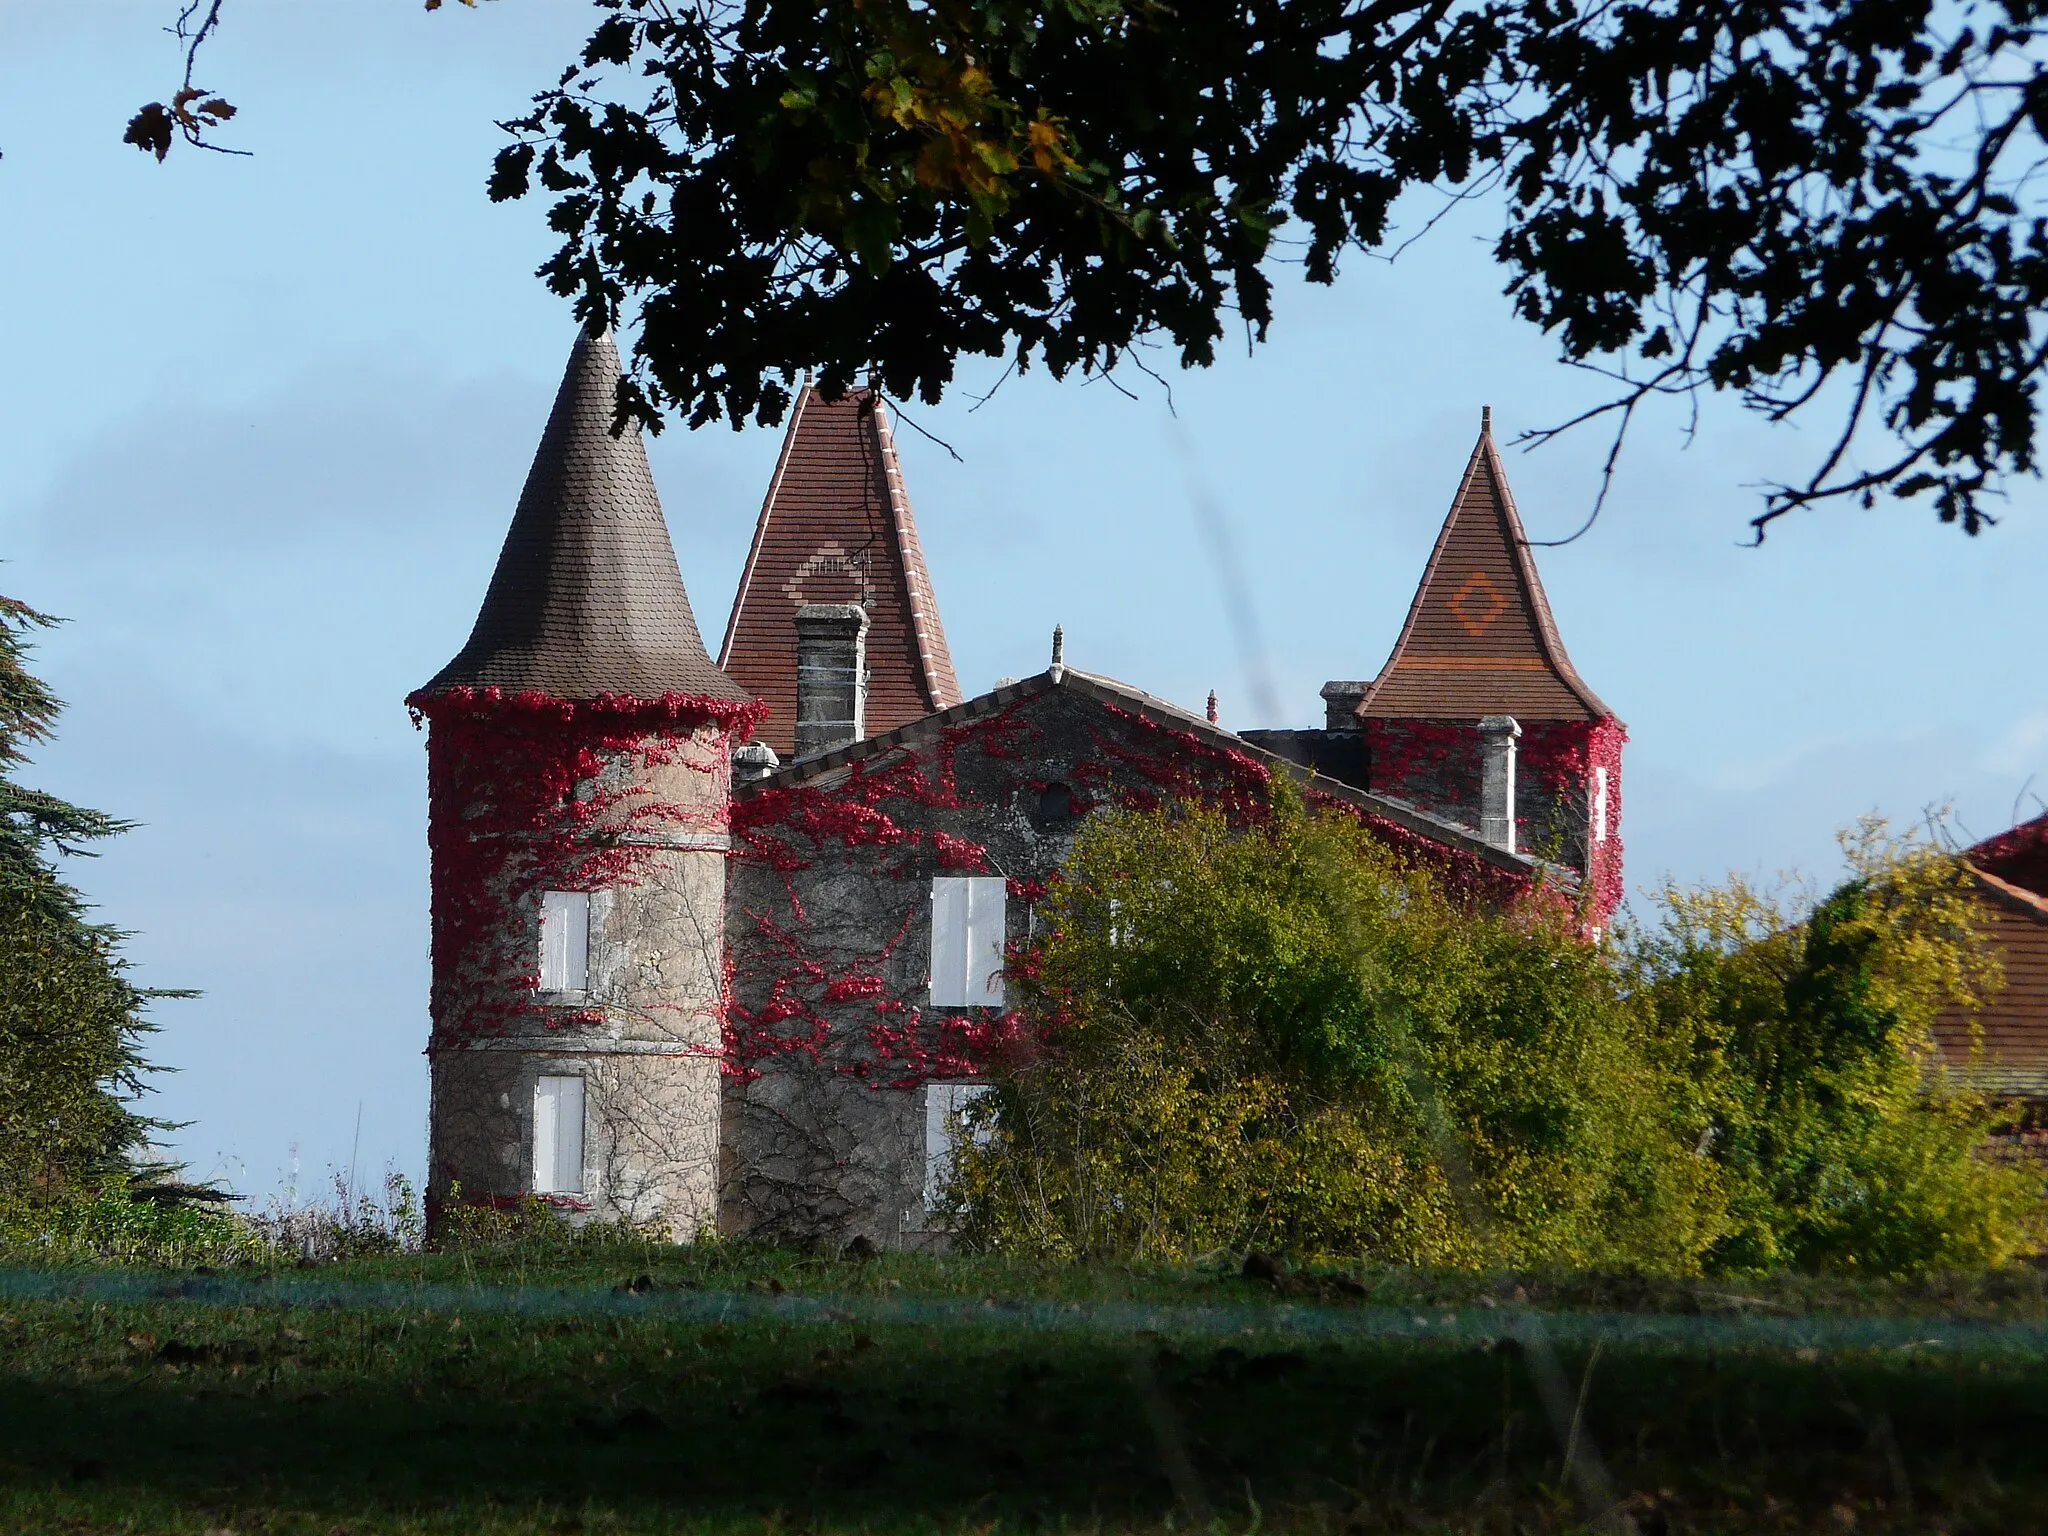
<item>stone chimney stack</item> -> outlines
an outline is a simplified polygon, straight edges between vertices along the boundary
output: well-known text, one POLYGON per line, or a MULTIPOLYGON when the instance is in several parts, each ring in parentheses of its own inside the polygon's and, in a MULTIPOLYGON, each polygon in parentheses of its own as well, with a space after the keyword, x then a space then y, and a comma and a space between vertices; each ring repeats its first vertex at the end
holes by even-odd
POLYGON ((1513 716, 1487 714, 1478 723, 1482 763, 1480 809, 1480 835, 1482 840, 1512 854, 1516 849, 1516 744, 1522 730, 1513 716))
POLYGON ((867 684, 866 647, 868 616, 859 604, 806 604, 794 615, 797 634, 797 692, 794 760, 802 761, 864 739, 867 684))

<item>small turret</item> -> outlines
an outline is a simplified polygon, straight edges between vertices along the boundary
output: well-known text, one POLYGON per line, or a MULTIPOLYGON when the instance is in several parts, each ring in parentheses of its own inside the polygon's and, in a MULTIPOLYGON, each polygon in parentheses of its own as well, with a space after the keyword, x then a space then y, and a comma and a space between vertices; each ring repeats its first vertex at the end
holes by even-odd
POLYGON ((1602 925, 1621 894, 1620 761, 1626 728, 1578 674, 1562 642, 1493 439, 1490 408, 1483 413, 1481 432, 1388 661, 1371 682, 1330 682, 1323 689, 1330 729, 1363 732, 1368 787, 1477 829, 1496 844, 1575 867, 1584 873, 1591 923, 1602 925))

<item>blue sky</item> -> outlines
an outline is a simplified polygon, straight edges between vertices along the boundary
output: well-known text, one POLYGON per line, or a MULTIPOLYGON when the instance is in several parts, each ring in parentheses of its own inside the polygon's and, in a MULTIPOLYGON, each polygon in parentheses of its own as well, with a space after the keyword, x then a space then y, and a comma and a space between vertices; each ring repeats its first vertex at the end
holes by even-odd
MULTIPOLYGON (((482 193, 496 128, 567 61, 591 14, 569 0, 518 0, 427 15, 416 0, 234 0, 201 76, 243 109, 231 136, 249 160, 177 151, 163 167, 118 142, 127 115, 176 80, 171 0, 72 5, 0 0, 0 589, 69 619, 38 660, 71 709, 33 779, 144 825, 76 873, 108 918, 130 929, 142 979, 206 992, 160 1009, 158 1113, 194 1122, 175 1142, 194 1168, 261 1196, 280 1186, 297 1146, 304 1187, 331 1166, 423 1163, 427 925, 423 749, 400 704, 466 637, 574 331, 569 311, 530 275, 550 249, 539 204, 490 205, 482 193)), ((1042 667, 1053 623, 1065 624, 1070 659, 1194 707, 1215 687, 1226 725, 1317 723, 1325 678, 1371 676, 1385 657, 1488 402, 1505 437, 1564 417, 1598 391, 1507 313, 1480 208, 1450 220, 1395 264, 1354 257, 1335 291, 1283 284, 1273 343, 1161 388, 1014 378, 977 410, 994 372, 971 367, 956 398, 908 413, 965 462, 902 427, 898 437, 956 661, 969 692, 1042 667), (1226 591, 1247 594, 1257 653, 1246 652, 1226 591), (1202 529, 1213 513, 1231 548, 1220 564, 1202 529)), ((1597 529, 1540 561, 1565 640, 1583 674, 1630 725, 1623 826, 1632 884, 1833 865, 1832 829, 1875 807, 1905 820, 1944 800, 1978 836, 2003 828, 2029 784, 2048 793, 2048 708, 2026 663, 2045 641, 2043 491, 2020 486, 2000 527, 1973 542, 1913 508, 1820 511, 1780 524, 1762 549, 1744 548, 1760 482, 1797 473, 1827 425, 1772 430, 1713 400, 1689 442, 1677 412, 1641 424, 1597 529)), ((780 434, 668 431, 650 451, 699 620, 716 645, 780 434)), ((1605 442, 1588 434, 1507 462, 1532 538, 1569 533, 1589 507, 1605 442)))

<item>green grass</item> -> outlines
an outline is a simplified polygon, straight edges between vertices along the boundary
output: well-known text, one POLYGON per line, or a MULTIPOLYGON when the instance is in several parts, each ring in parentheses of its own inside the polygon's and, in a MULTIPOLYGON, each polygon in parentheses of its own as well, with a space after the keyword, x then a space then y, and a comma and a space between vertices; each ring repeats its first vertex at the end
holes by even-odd
POLYGON ((1569 1417, 1585 1392, 1574 1461, 1599 1460, 1642 1531, 2019 1531, 2048 1525, 2048 1305, 2033 1271, 1907 1285, 1788 1280, 1743 1287, 1592 1277, 1493 1277, 1332 1271, 1273 1286, 1239 1279, 1233 1267, 1130 1269, 894 1256, 858 1263, 722 1247, 388 1257, 275 1276, 158 1277, 113 1300, 118 1278, 78 1269, 12 1277, 0 1294, 0 1529, 45 1532, 497 1532, 1181 1530, 1575 1530, 1587 1509, 1561 1465, 1570 1428, 1543 1409, 1524 1314, 1544 1310, 1569 1417), (1698 1318, 1699 1339, 1587 1344, 1620 1314, 1698 1318), (1837 1341, 1814 1347, 1764 1332, 1803 1319, 1837 1341), (1924 1319, 1857 1345, 1859 1319, 1924 1319), (28 1280, 84 1291, 77 1299, 24 1296, 28 1280), (1061 1303, 1029 1320, 985 1302, 1061 1303), (808 1316, 776 1315, 822 1297, 808 1316))

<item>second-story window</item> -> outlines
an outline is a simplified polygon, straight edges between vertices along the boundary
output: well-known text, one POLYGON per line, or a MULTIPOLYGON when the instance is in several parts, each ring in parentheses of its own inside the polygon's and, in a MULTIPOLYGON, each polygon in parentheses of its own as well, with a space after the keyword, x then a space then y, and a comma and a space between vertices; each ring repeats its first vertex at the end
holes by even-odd
POLYGON ((1003 954, 1007 920, 1007 882, 1001 877, 941 877, 932 880, 931 1002, 936 1006, 1001 1006, 1004 1002, 1003 954))
POLYGON ((546 891, 542 898, 540 954, 540 989, 547 992, 580 993, 587 990, 591 896, 586 892, 546 891))

